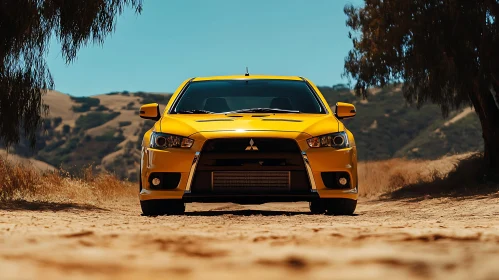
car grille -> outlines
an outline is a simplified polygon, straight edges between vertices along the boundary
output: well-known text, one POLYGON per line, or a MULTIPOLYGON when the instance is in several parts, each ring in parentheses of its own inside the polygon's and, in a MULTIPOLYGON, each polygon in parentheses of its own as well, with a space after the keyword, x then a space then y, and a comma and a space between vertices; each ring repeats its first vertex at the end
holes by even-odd
POLYGON ((276 192, 289 193, 306 192, 310 190, 310 185, 299 146, 294 139, 278 138, 223 138, 207 140, 203 147, 196 169, 191 187, 192 193, 239 193, 244 192, 249 194, 256 193, 276 192))
POLYGON ((288 171, 233 171, 217 171, 212 173, 212 187, 214 192, 223 191, 246 191, 250 190, 261 191, 265 191, 265 192, 274 190, 279 191, 285 191, 290 189, 290 172, 288 171))

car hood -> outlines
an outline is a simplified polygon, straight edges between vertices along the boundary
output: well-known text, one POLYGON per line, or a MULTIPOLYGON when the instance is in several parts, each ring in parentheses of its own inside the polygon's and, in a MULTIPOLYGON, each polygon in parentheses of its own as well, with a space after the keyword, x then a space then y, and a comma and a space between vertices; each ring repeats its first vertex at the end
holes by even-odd
POLYGON ((163 116, 161 120, 157 123, 156 130, 166 133, 187 136, 200 132, 239 131, 272 131, 295 132, 303 132, 315 136, 344 130, 343 124, 336 119, 333 115, 313 114, 246 114, 228 115, 212 114, 202 115, 172 114, 163 116))

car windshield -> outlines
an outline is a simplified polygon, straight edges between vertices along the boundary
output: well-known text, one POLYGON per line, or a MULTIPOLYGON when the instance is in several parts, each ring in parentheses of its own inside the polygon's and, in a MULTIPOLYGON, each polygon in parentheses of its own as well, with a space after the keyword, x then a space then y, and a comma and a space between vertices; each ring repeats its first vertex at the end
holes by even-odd
POLYGON ((246 80, 225 80, 199 81, 191 82, 180 96, 170 112, 174 114, 200 114, 223 113, 301 113, 322 114, 326 113, 317 96, 305 81, 260 79, 248 79, 246 80))

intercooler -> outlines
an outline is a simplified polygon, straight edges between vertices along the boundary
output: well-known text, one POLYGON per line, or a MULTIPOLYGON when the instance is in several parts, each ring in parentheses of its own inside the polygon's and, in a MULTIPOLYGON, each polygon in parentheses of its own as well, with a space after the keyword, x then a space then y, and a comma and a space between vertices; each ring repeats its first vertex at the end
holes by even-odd
POLYGON ((290 171, 214 171, 212 174, 212 187, 214 192, 223 192, 228 191, 232 192, 253 190, 256 191, 290 191, 290 171))

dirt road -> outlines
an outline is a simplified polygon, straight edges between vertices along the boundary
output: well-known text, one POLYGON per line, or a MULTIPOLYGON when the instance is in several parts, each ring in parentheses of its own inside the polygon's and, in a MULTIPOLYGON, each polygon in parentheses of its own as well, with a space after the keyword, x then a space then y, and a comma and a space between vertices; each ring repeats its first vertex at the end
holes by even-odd
POLYGON ((338 216, 310 215, 306 203, 252 205, 246 206, 230 204, 193 204, 188 206, 186 216, 141 217, 137 201, 116 202, 111 206, 96 207, 66 204, 22 203, 11 203, 0 206, 0 279, 237 279, 499 279, 499 194, 486 197, 428 199, 417 201, 360 201, 356 216, 338 216))

